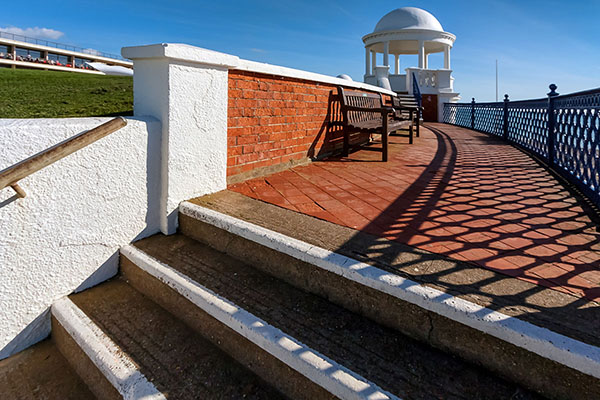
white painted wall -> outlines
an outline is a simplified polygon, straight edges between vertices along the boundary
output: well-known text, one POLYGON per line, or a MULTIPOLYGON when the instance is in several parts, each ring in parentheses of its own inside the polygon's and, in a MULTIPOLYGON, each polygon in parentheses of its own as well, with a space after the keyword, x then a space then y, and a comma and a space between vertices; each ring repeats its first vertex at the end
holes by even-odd
MULTIPOLYGON (((106 280, 117 272, 119 247, 159 231, 160 165, 161 123, 148 117, 143 120, 129 118, 127 126, 114 133, 22 180, 20 184, 27 194, 25 199, 16 199, 11 188, 0 189, 0 360, 46 337, 50 331, 48 310, 52 302, 74 291, 82 290, 106 280)), ((77 134, 106 122, 109 118, 75 119, 0 120, 0 171, 38 152, 77 134)))
POLYGON ((154 45, 124 48, 123 55, 134 60, 134 115, 139 116, 153 115, 162 122, 162 160, 161 231, 166 234, 174 233, 177 228, 177 207, 181 201, 226 189, 227 138, 228 68, 237 61, 238 57, 185 45, 158 44, 154 45))

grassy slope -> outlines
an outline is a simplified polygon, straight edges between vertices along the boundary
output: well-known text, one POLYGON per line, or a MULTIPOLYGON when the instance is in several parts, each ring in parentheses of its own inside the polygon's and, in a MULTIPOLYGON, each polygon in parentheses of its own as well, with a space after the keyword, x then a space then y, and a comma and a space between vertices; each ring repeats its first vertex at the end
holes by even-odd
POLYGON ((45 118, 132 115, 133 111, 133 79, 129 77, 95 75, 80 73, 0 68, 0 118, 45 118))

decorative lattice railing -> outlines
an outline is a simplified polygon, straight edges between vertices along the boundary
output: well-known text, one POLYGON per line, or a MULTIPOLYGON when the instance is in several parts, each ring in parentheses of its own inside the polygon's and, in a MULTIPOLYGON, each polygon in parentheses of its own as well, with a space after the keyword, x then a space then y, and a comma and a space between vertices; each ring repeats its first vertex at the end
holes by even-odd
POLYGON ((504 102, 488 103, 476 103, 474 99, 471 103, 445 103, 444 108, 444 122, 455 125, 468 128, 498 136, 534 154, 570 181, 580 187, 596 204, 600 206, 600 89, 596 89, 567 95, 558 95, 555 85, 550 85, 551 90, 547 98, 521 101, 510 101, 506 95, 504 102))

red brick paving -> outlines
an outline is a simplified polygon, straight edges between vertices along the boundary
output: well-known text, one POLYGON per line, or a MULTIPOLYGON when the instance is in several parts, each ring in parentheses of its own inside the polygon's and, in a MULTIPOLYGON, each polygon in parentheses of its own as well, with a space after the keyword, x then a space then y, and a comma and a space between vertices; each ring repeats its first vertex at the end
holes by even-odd
POLYGON ((405 138, 391 137, 389 163, 380 162, 380 153, 364 150, 353 153, 347 158, 333 158, 231 186, 230 189, 260 200, 322 219, 456 259, 472 263, 514 277, 592 300, 600 300, 600 236, 595 225, 573 197, 551 175, 523 153, 497 139, 465 129, 441 124, 430 124, 431 129, 424 129, 413 145, 408 145, 405 138))

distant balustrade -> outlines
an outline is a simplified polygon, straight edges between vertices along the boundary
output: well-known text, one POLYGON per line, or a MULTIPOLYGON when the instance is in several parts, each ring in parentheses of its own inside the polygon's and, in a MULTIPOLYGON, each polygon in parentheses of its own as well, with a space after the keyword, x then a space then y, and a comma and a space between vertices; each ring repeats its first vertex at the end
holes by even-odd
POLYGON ((547 98, 511 102, 506 94, 504 102, 476 103, 474 98, 471 103, 444 103, 443 122, 483 132, 500 137, 535 155, 568 180, 579 187, 596 205, 600 205, 600 88, 566 95, 558 95, 556 85, 550 85, 551 90, 547 98))

